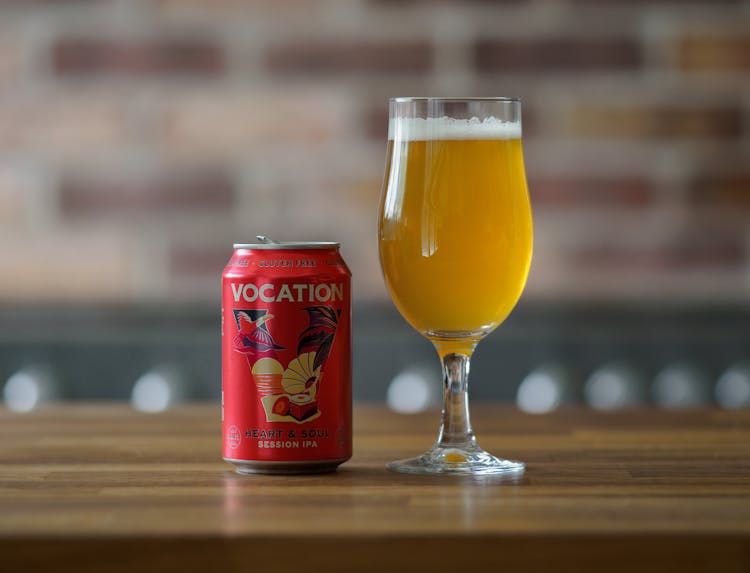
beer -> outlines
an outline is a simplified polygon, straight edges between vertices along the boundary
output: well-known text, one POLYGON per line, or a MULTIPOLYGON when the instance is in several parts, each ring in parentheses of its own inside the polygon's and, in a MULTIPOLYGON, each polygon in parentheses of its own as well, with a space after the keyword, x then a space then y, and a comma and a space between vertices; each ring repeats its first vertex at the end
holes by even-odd
POLYGON ((532 249, 532 222, 522 152, 520 124, 488 120, 481 122, 443 118, 391 120, 387 167, 379 227, 380 258, 387 287, 399 311, 414 328, 423 333, 488 332, 502 322, 515 305, 523 289, 529 269, 532 249))
POLYGON ((224 459, 235 464, 239 473, 306 473, 330 471, 351 457, 351 379, 350 272, 340 255, 338 243, 262 243, 237 245, 222 277, 222 418, 224 459))

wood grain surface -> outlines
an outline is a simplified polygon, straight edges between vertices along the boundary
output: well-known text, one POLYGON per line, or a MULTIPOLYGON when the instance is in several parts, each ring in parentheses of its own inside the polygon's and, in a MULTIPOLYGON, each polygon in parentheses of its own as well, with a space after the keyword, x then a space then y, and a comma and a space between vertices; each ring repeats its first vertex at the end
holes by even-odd
POLYGON ((473 423, 482 445, 493 453, 527 462, 527 472, 516 481, 403 475, 386 472, 386 461, 420 453, 430 445, 437 429, 438 412, 403 417, 379 407, 355 407, 355 457, 333 474, 313 476, 240 476, 220 459, 219 411, 216 405, 187 406, 161 415, 137 414, 124 405, 61 405, 23 415, 0 410, 0 571, 173 571, 257 570, 270 571, 444 571, 481 567, 488 571, 512 568, 534 571, 750 571, 750 411, 727 412, 704 410, 677 413, 647 410, 602 414, 576 408, 544 416, 525 415, 505 406, 476 406, 473 423))

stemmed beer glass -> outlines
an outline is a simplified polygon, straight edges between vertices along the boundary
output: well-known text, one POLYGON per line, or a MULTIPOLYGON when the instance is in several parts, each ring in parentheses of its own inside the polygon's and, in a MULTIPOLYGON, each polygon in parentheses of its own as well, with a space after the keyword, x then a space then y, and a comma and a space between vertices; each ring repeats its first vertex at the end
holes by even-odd
POLYGON ((419 457, 389 463, 388 469, 408 473, 499 474, 523 471, 523 463, 496 458, 479 447, 470 424, 467 384, 471 356, 479 341, 497 327, 513 309, 525 285, 532 254, 533 231, 521 142, 521 101, 514 98, 392 98, 390 104, 387 166, 379 214, 379 244, 381 265, 389 293, 403 317, 434 344, 442 362, 444 381, 444 401, 440 433, 432 448, 419 457))

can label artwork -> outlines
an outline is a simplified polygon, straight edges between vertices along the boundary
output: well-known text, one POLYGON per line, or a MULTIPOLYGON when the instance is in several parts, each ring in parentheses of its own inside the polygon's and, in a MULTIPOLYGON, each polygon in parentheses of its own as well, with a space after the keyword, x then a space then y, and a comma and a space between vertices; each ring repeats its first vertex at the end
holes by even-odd
POLYGON ((293 473, 331 470, 351 456, 351 392, 350 273, 338 252, 338 245, 323 243, 278 243, 272 244, 237 245, 222 278, 222 402, 223 458, 236 464, 241 472, 293 473))

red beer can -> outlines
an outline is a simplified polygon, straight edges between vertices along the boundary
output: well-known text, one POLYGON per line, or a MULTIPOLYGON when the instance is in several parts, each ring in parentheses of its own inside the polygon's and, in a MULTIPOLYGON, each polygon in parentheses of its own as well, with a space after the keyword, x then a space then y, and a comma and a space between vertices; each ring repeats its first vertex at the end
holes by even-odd
POLYGON ((331 471, 352 456, 351 324, 350 272, 340 255, 338 243, 313 242, 275 243, 259 235, 259 244, 234 244, 234 252, 222 275, 222 411, 223 459, 236 465, 239 473, 313 473, 331 471))

